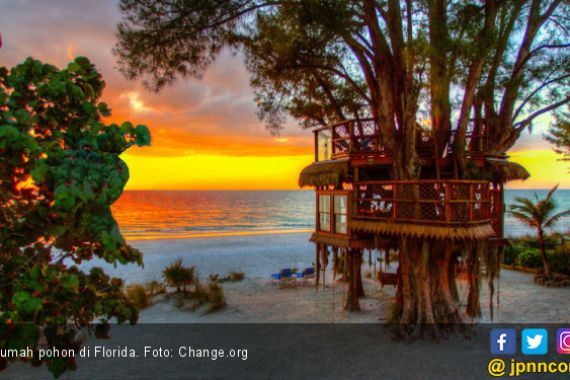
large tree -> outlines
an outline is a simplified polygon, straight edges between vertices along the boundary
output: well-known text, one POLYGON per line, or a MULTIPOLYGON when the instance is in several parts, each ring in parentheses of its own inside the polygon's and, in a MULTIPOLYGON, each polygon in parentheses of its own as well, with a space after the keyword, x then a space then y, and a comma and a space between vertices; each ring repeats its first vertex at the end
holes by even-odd
MULTIPOLYGON (((80 267, 82 263, 97 257, 115 265, 130 263, 142 264, 142 254, 125 243, 109 207, 121 194, 128 179, 128 168, 118 155, 133 145, 143 146, 150 143, 149 130, 144 126, 105 124, 102 118, 111 114, 108 106, 100 100, 105 84, 95 67, 85 57, 78 57, 63 70, 30 58, 9 70, 0 66, 0 344, 3 349, 38 349, 46 346, 61 349, 79 349, 82 342, 77 331, 97 323, 96 336, 105 337, 110 321, 135 323, 139 315, 136 308, 123 294, 121 278, 111 278, 100 268, 94 267, 87 272, 80 267)), ((55 357, 39 359, 36 352, 35 358, 19 358, 35 365, 45 363, 55 376, 76 367, 75 358, 55 357)), ((0 370, 5 368, 9 359, 1 357, 0 370)))
MULTIPOLYGON (((431 130, 439 155, 445 154, 446 143, 454 146, 457 178, 470 178, 471 174, 465 152, 468 131, 489 136, 481 143, 486 153, 502 155, 509 150, 523 131, 531 126, 535 118, 569 102, 568 85, 570 78, 569 4, 561 0, 500 1, 402 0, 355 0, 349 1, 319 0, 233 0, 227 1, 121 0, 123 19, 118 28, 119 41, 115 51, 124 73, 131 78, 142 77, 149 88, 157 90, 181 77, 200 75, 225 45, 243 51, 250 72, 261 114, 272 130, 278 130, 287 115, 292 115, 305 126, 324 125, 347 118, 373 117, 377 120, 383 146, 393 152, 392 179, 415 179, 420 177, 421 167, 416 148, 418 129, 425 124, 431 130)), ((402 282, 399 290, 400 322, 405 326, 413 326, 412 334, 436 332, 435 322, 455 322, 461 320, 445 271, 436 269, 446 267, 451 259, 452 245, 400 237, 399 242, 402 282)), ((474 269, 482 248, 465 246, 474 269)), ((479 314, 478 300, 470 297, 469 314, 479 314)), ((472 294, 478 294, 478 284, 474 276, 472 294)))
POLYGON ((555 115, 555 122, 550 127, 548 132, 545 137, 550 142, 554 145, 554 151, 561 156, 561 161, 570 161, 570 106, 566 106, 566 110, 560 110, 555 115))

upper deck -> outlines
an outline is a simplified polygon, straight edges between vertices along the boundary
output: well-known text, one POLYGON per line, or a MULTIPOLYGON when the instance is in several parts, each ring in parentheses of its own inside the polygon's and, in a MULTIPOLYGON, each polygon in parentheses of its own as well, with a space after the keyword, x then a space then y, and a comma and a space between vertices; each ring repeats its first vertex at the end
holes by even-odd
MULTIPOLYGON (((382 142, 378 124, 373 118, 349 120, 323 127, 314 130, 315 162, 349 158, 356 166, 360 162, 366 163, 391 164, 393 155, 391 151, 382 142)), ((416 149, 423 164, 431 164, 437 156, 435 143, 432 137, 426 131, 420 131, 417 136, 416 149)), ((467 133, 466 138, 467 154, 473 158, 483 158, 487 156, 484 152, 485 136, 481 134, 467 133)), ((453 148, 455 141, 455 133, 451 132, 448 143, 444 148, 445 152, 444 157, 440 157, 438 163, 446 164, 449 160, 445 158, 453 154, 453 148)))

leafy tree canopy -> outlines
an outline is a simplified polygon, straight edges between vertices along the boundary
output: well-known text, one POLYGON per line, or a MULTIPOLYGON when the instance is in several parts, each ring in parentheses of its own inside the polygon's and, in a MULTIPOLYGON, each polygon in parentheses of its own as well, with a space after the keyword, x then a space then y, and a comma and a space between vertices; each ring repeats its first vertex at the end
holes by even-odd
MULTIPOLYGON (((137 322, 137 309, 123 296, 121 279, 108 277, 101 268, 94 268, 86 273, 78 265, 97 256, 112 264, 142 263, 142 253, 126 244, 111 213, 110 206, 121 194, 129 176, 127 166, 119 157, 128 147, 150 145, 150 135, 147 127, 126 122, 121 125, 103 123, 103 117, 110 116, 110 109, 100 99, 105 84, 101 76, 87 58, 78 57, 63 70, 30 58, 11 69, 0 66, 0 346, 4 348, 37 348, 41 339, 49 346, 61 348, 79 348, 77 329, 85 327, 99 319, 103 322, 96 330, 98 336, 105 336, 109 320, 137 322)), ((57 375, 75 367, 74 359, 53 358, 46 361, 51 372, 57 375)), ((0 368, 7 366, 5 358, 0 360, 0 368)), ((31 364, 41 364, 35 358, 31 364)))
POLYGON ((224 45, 243 50, 251 73, 260 113, 274 132, 280 128, 287 114, 294 116, 305 126, 328 124, 347 118, 370 116, 378 119, 383 142, 396 156, 396 177, 414 177, 418 175, 418 161, 414 154, 415 136, 421 123, 431 127, 441 155, 446 144, 454 143, 461 166, 468 133, 485 134, 484 149, 490 153, 503 154, 514 144, 522 131, 531 127, 535 118, 569 102, 570 60, 570 5, 563 0, 477 1, 434 0, 427 1, 367 0, 338 1, 332 0, 211 0, 207 1, 159 0, 140 1, 122 0, 120 4, 123 20, 118 27, 119 41, 115 50, 124 74, 132 78, 142 77, 149 88, 157 90, 183 76, 200 76, 224 45), (456 130, 455 138, 451 138, 451 130, 456 130))
POLYGON ((554 151, 562 156, 562 161, 570 161, 570 107, 568 107, 566 112, 562 111, 558 112, 555 116, 555 122, 549 130, 547 135, 545 136, 548 141, 554 144, 554 151))

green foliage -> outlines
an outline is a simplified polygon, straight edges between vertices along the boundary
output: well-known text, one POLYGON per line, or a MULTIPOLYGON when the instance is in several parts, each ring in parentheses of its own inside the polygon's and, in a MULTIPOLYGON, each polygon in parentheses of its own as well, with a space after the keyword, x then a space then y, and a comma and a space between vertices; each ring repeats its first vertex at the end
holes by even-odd
POLYGON ((147 291, 143 285, 139 284, 135 284, 128 287, 126 291, 126 296, 129 301, 139 309, 143 309, 149 307, 151 302, 147 291))
POLYGON ((226 306, 225 298, 224 293, 222 286, 218 283, 213 281, 208 284, 208 301, 210 305, 207 311, 208 313, 220 310, 226 306))
POLYGON ((163 270, 163 276, 165 281, 169 287, 176 288, 176 293, 185 293, 187 289, 186 288, 191 285, 198 281, 197 276, 195 276, 195 267, 186 267, 182 265, 182 261, 183 260, 179 259, 173 263, 163 270))
POLYGON ((542 267, 542 263, 539 251, 536 249, 528 248, 520 252, 520 253, 516 259, 516 264, 523 267, 537 269, 542 267))
POLYGON ((235 271, 231 271, 228 276, 228 281, 232 282, 236 282, 241 281, 245 278, 245 273, 243 272, 235 271))
POLYGON ((154 296, 166 293, 166 288, 164 284, 163 283, 156 280, 153 280, 147 283, 146 284, 146 289, 148 293, 150 298, 154 297, 154 296))
POLYGON ((547 256, 553 272, 566 275, 570 275, 570 252, 568 247, 561 247, 550 253, 547 256))
POLYGON ((554 151, 562 156, 562 161, 570 161, 570 106, 566 107, 567 112, 561 111, 555 115, 555 122, 550 128, 545 138, 554 145, 554 151))
POLYGON ((218 274, 213 274, 209 275, 209 280, 212 282, 235 282, 242 281, 245 277, 245 273, 240 271, 230 271, 228 275, 224 277, 220 277, 220 275, 218 274))
MULTIPOLYGON (((105 82, 87 58, 78 57, 63 70, 30 58, 10 69, 0 66, 0 210, 0 340, 0 346, 6 348, 37 347, 40 339, 50 346, 61 348, 79 348, 76 331, 100 319, 95 336, 105 335, 109 320, 136 322, 138 315, 137 307, 124 296, 121 279, 108 277, 99 267, 84 273, 78 265, 97 256, 112 264, 142 263, 142 253, 126 244, 111 213, 110 206, 121 194, 128 179, 128 167, 118 156, 133 145, 149 145, 150 139, 149 130, 144 126, 105 124, 103 118, 110 114, 109 107, 100 101, 105 82)), ((76 368, 74 360, 55 358, 32 363, 38 365, 45 363, 55 376, 76 368)), ((7 364, 1 358, 0 368, 7 364)))
POLYGON ((503 263, 507 265, 515 265, 516 263, 516 259, 522 251, 520 246, 516 245, 508 245, 504 248, 503 255, 503 263))

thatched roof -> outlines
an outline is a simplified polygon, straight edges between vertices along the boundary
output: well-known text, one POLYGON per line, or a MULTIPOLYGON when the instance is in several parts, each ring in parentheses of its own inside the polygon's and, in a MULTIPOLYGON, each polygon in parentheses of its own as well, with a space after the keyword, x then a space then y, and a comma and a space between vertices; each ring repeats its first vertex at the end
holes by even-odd
POLYGON ((491 169, 492 174, 495 181, 503 183, 513 180, 525 180, 531 176, 526 169, 521 165, 517 163, 508 161, 503 159, 493 158, 487 158, 486 160, 491 169))
POLYGON ((389 235, 402 235, 411 237, 424 238, 462 240, 482 240, 495 235, 495 233, 490 223, 475 226, 453 227, 447 226, 425 225, 409 223, 402 223, 354 220, 350 222, 350 229, 357 231, 389 235))
POLYGON ((316 162, 304 168, 301 173, 299 179, 299 187, 312 186, 316 187, 321 186, 327 186, 331 185, 339 188, 342 183, 348 179, 350 164, 348 160, 332 160, 328 161, 316 162))
POLYGON ((310 241, 315 243, 324 244, 330 246, 341 248, 359 248, 361 249, 368 248, 369 244, 361 240, 357 239, 352 239, 347 235, 334 235, 323 233, 318 232, 314 232, 310 237, 310 241))

